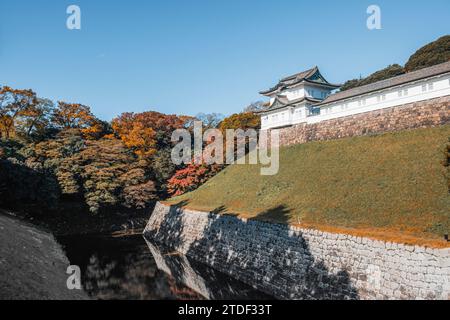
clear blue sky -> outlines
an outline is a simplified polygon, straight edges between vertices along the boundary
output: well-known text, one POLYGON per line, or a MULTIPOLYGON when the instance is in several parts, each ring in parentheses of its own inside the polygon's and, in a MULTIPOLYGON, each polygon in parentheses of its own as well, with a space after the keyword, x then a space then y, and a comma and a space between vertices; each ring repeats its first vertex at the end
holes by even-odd
POLYGON ((227 114, 239 111, 251 102, 262 98, 258 92, 275 84, 282 77, 318 65, 326 78, 332 82, 340 82, 373 72, 392 63, 404 64, 406 60, 417 48, 450 32, 450 0, 413 1, 355 0, 336 1, 266 0, 168 0, 161 1, 125 0, 98 0, 16 0, 0 2, 0 84, 21 88, 33 88, 41 97, 88 104, 97 116, 107 120, 125 111, 155 110, 166 113, 189 114, 217 112, 227 114), (71 4, 80 5, 82 12, 82 31, 71 31, 66 28, 66 7, 71 4), (371 4, 380 5, 382 12, 382 30, 369 31, 366 27, 366 9, 371 4))

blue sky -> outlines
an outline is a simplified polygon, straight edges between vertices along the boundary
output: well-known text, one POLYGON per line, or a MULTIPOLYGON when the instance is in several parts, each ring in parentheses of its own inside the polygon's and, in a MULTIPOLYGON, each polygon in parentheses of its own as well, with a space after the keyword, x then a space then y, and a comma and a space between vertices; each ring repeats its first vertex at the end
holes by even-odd
POLYGON ((17 0, 0 2, 0 84, 21 88, 32 88, 42 97, 89 105, 98 117, 108 120, 125 111, 155 110, 166 113, 189 114, 219 112, 227 115, 241 110, 250 103, 262 98, 257 92, 273 85, 282 77, 318 65, 329 82, 340 82, 373 72, 392 63, 404 64, 409 56, 419 47, 450 32, 450 0, 415 1, 347 0, 343 1, 259 0, 166 0, 162 1, 124 0, 105 1, 99 0, 17 0), (366 8, 372 4, 380 5, 382 12, 382 30, 369 31, 366 27, 366 8), (82 13, 82 30, 68 30, 66 26, 66 7, 72 3, 80 6, 82 13))

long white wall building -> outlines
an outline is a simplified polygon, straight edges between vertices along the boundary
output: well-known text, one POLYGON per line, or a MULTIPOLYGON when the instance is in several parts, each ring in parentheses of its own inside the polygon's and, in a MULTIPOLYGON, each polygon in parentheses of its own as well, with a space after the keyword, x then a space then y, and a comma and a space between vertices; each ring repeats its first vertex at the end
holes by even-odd
POLYGON ((301 123, 318 123, 322 121, 377 110, 450 95, 450 61, 441 64, 367 85, 335 93, 339 86, 326 81, 317 67, 308 70, 283 79, 274 87, 260 93, 270 98, 270 103, 268 108, 260 112, 261 116, 261 125, 263 130, 290 126, 301 123))

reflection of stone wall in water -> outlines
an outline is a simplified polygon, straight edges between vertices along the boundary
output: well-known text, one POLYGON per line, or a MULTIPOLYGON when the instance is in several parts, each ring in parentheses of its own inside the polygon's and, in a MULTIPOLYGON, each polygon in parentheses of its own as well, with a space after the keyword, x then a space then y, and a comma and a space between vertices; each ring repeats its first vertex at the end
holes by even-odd
POLYGON ((71 263, 80 267, 83 287, 92 298, 103 300, 123 300, 127 299, 138 300, 194 300, 203 299, 200 295, 186 286, 178 285, 174 279, 159 269, 141 235, 120 237, 98 236, 79 236, 59 237, 59 241, 64 247, 67 255, 71 263))
POLYGON ((195 261, 191 261, 185 256, 178 253, 164 253, 166 250, 146 241, 159 269, 171 276, 178 282, 190 288, 200 294, 207 299, 216 300, 232 300, 238 298, 239 300, 268 298, 270 297, 256 291, 247 285, 209 267, 195 261))
POLYGON ((384 299, 392 298, 405 299, 423 298, 428 299, 450 299, 450 249, 434 249, 390 243, 342 234, 334 234, 313 230, 309 230, 251 220, 247 221, 239 218, 181 209, 157 204, 145 231, 146 237, 156 242, 169 246, 173 249, 234 277, 278 298, 287 299, 384 299))

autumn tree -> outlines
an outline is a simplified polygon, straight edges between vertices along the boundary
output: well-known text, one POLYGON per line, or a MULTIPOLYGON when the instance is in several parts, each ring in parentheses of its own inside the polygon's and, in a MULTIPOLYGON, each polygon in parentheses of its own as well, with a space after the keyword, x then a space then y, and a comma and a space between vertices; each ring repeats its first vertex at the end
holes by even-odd
POLYGON ((183 128, 186 122, 185 118, 174 115, 167 115, 156 112, 146 112, 142 113, 125 113, 112 121, 112 127, 117 136, 122 140, 127 147, 131 149, 141 158, 147 159, 151 157, 162 147, 167 147, 170 143, 172 132, 177 129, 183 128))
POLYGON ((96 213, 102 208, 123 205, 129 207, 142 208, 152 200, 155 196, 155 192, 154 183, 147 178, 145 171, 126 149, 120 140, 112 139, 103 139, 98 141, 87 141, 85 148, 75 155, 63 162, 60 170, 58 176, 72 177, 75 181, 79 181, 81 189, 86 202, 92 212, 96 213))
POLYGON ((89 140, 98 140, 104 137, 107 137, 113 134, 112 125, 108 122, 97 119, 94 119, 91 124, 91 125, 86 128, 82 129, 82 132, 85 138, 89 140))
POLYGON ((239 129, 245 130, 252 129, 259 129, 261 124, 260 120, 260 116, 257 115, 251 112, 243 112, 245 113, 233 114, 232 116, 225 118, 221 123, 219 128, 223 131, 230 129, 236 130, 239 129))
POLYGON ((192 191, 196 189, 216 174, 221 170, 221 166, 215 165, 210 166, 203 164, 200 165, 196 164, 189 164, 184 168, 177 171, 174 176, 169 179, 168 184, 168 189, 169 193, 173 196, 178 196, 190 191, 192 191))
POLYGON ((161 197, 165 197, 167 194, 168 180, 175 174, 176 170, 181 169, 181 167, 174 164, 171 157, 171 151, 173 150, 169 147, 158 149, 151 159, 149 164, 151 168, 151 174, 157 185, 157 187, 161 197))
POLYGON ((95 120, 95 116, 91 112, 90 107, 81 104, 75 103, 67 103, 59 100, 57 107, 54 111, 52 117, 53 123, 61 128, 66 129, 83 129, 88 127, 92 125, 93 121, 95 120))
POLYGON ((0 88, 0 132, 1 138, 10 139, 15 133, 15 127, 17 120, 20 116, 24 116, 26 112, 29 112, 31 107, 35 105, 37 101, 36 94, 31 90, 21 90, 13 89, 9 87, 5 86, 5 87, 0 88))
POLYGON ((257 130, 260 128, 261 122, 260 116, 254 113, 250 112, 242 112, 244 113, 234 114, 224 119, 220 125, 220 129, 225 137, 227 134, 226 130, 242 130, 244 134, 238 135, 235 131, 234 140, 234 159, 241 158, 246 154, 253 150, 256 145, 257 141, 257 133, 247 135, 247 131, 250 129, 257 130))
POLYGON ((98 139, 102 137, 106 134, 111 133, 111 129, 107 123, 96 118, 92 113, 89 106, 76 103, 68 103, 59 101, 57 106, 52 115, 52 123, 63 130, 72 129, 79 129, 87 139, 98 139))
POLYGON ((79 181, 77 181, 71 170, 75 163, 70 163, 70 159, 85 148, 85 142, 82 133, 79 129, 67 129, 58 133, 54 139, 50 139, 42 142, 29 144, 20 153, 27 159, 26 161, 30 167, 38 168, 39 167, 51 171, 57 178, 61 189, 64 195, 76 195, 80 192, 79 181))
POLYGON ((121 140, 114 139, 103 139, 96 141, 87 141, 85 147, 78 153, 63 162, 59 174, 71 175, 74 180, 80 182, 80 186, 87 204, 93 213, 97 213, 101 208, 105 208, 122 205, 132 208, 144 208, 149 202, 155 198, 155 187, 153 182, 148 177, 145 170, 142 166, 125 147, 121 140))
POLYGON ((52 101, 48 99, 37 98, 36 103, 23 110, 18 117, 16 122, 17 130, 23 137, 29 140, 35 139, 39 140, 45 138, 48 131, 52 125, 51 121, 51 117, 54 107, 54 105, 52 101))
POLYGON ((22 209, 28 212, 37 213, 41 214, 57 206, 60 194, 60 191, 57 180, 52 171, 47 169, 39 163, 34 162, 27 158, 27 154, 23 152, 25 145, 19 141, 10 139, 11 140, 0 140, 0 205, 8 207, 12 209, 22 209))
POLYGON ((94 140, 85 139, 83 132, 79 129, 68 129, 60 132, 55 138, 39 143, 29 145, 22 153, 30 167, 40 167, 51 172, 57 179, 63 197, 83 200, 91 212, 96 213, 104 209, 117 206, 122 206, 139 209, 144 207, 152 201, 156 196, 155 184, 150 178, 146 170, 146 163, 137 159, 133 152, 126 148, 121 140, 113 138, 94 140))

